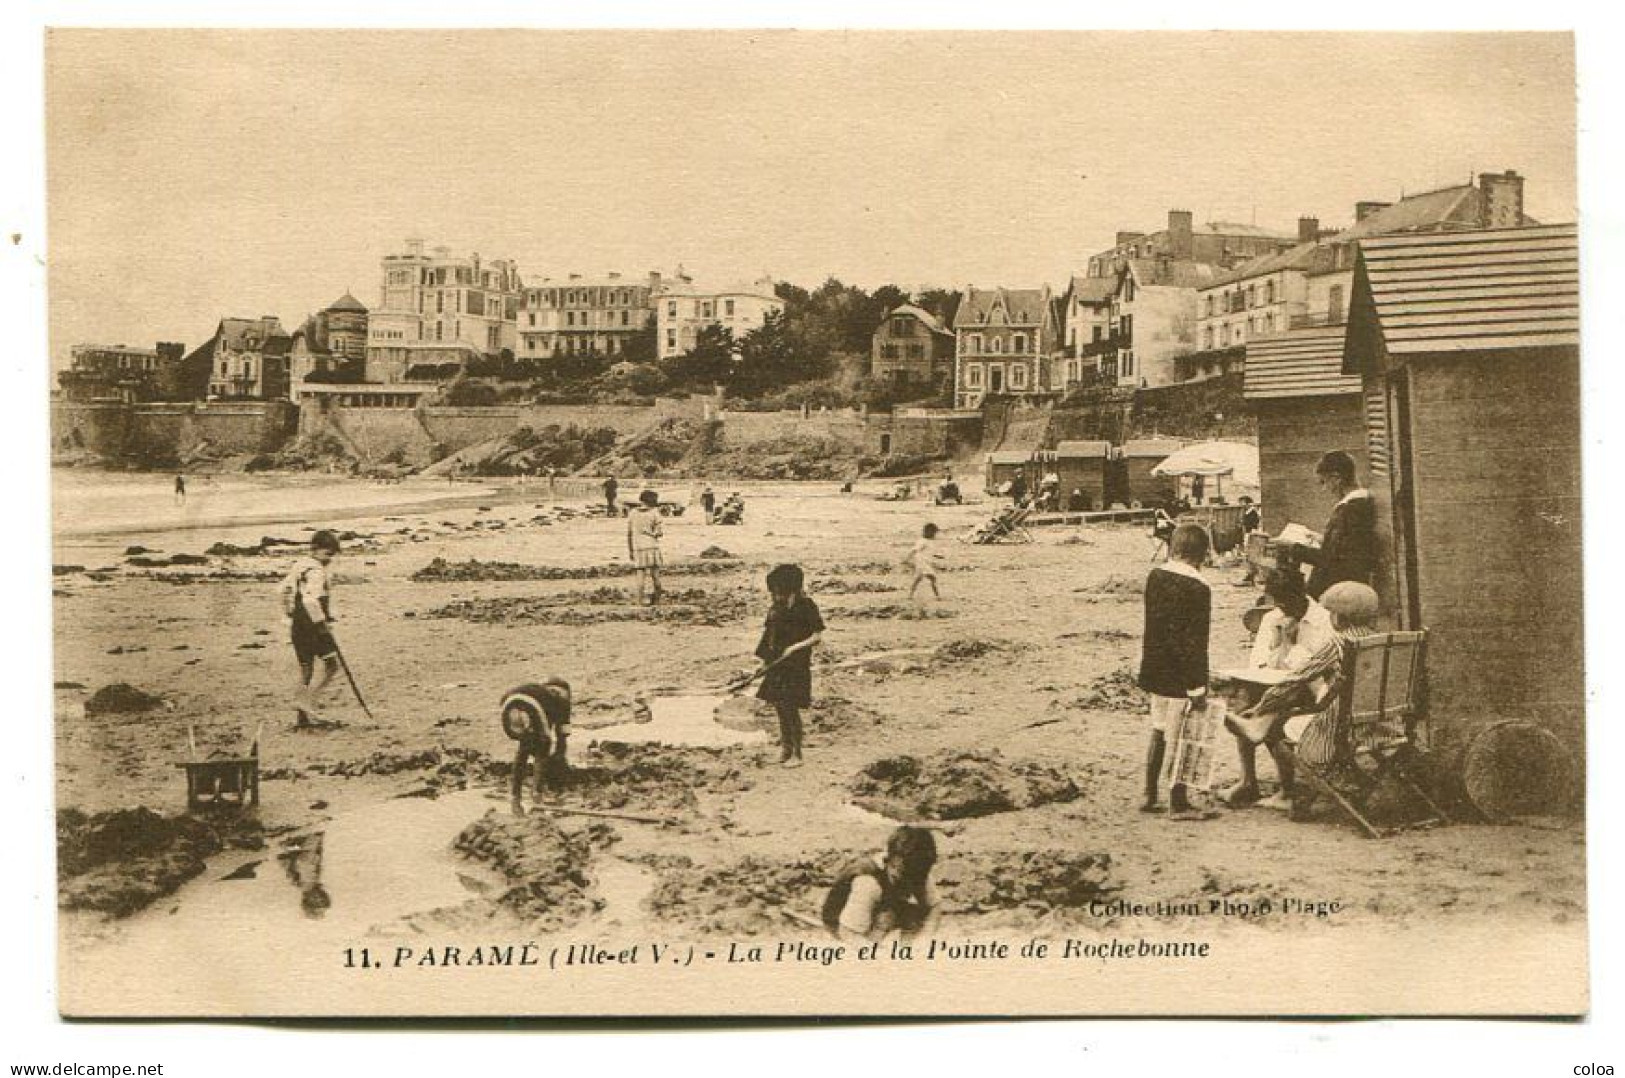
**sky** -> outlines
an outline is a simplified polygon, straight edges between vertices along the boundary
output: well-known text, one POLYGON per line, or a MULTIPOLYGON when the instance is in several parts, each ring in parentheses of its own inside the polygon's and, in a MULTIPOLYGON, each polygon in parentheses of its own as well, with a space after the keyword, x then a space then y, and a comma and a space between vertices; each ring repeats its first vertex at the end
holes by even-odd
POLYGON ((55 29, 46 35, 50 354, 61 367, 73 343, 202 343, 222 316, 278 315, 289 329, 348 290, 370 306, 379 300, 379 260, 413 235, 462 253, 516 260, 525 278, 685 268, 700 284, 768 275, 811 286, 832 275, 860 285, 1060 287, 1120 230, 1157 230, 1171 208, 1293 232, 1301 214, 1334 228, 1351 223, 1354 204, 1466 181, 1474 172, 1516 169, 1526 177, 1526 212, 1549 223, 1576 218, 1573 38, 1565 34, 1444 34, 735 31, 185 31, 55 29))

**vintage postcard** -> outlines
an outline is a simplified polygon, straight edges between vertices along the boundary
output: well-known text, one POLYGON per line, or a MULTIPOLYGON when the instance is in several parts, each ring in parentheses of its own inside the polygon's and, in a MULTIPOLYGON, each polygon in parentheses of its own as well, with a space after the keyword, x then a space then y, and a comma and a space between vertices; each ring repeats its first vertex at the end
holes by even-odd
POLYGON ((67 1016, 1272 1015, 1582 1015, 1588 1010, 1579 314, 1574 38, 1560 34, 55 29, 45 34, 59 1004, 67 1016))

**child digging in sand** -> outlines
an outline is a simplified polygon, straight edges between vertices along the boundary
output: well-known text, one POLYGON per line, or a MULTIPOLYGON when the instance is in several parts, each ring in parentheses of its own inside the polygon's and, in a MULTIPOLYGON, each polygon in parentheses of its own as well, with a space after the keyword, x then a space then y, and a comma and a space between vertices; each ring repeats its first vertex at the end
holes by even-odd
MULTIPOLYGON (((1143 812, 1158 812, 1158 794, 1165 761, 1182 734, 1187 713, 1207 707, 1209 629, 1211 614, 1211 591, 1197 569, 1208 557, 1208 533, 1196 524, 1181 524, 1171 533, 1169 561, 1150 570, 1145 587, 1145 623, 1141 663, 1137 684, 1149 694, 1150 736, 1145 767, 1143 812)), ((1206 818, 1190 806, 1184 784, 1175 780, 1169 790, 1169 809, 1174 819, 1206 818)))
POLYGON ((905 559, 905 563, 911 567, 914 575, 909 594, 910 600, 914 599, 922 582, 929 582, 932 594, 937 600, 941 600, 937 577, 942 558, 940 548, 936 541, 938 526, 933 523, 926 523, 922 530, 922 536, 914 545, 905 559))
POLYGON ((510 784, 511 809, 515 815, 523 815, 523 792, 527 764, 534 762, 534 799, 539 800, 549 779, 560 780, 568 769, 566 756, 572 706, 571 686, 561 678, 551 677, 539 683, 526 683, 515 688, 505 695, 500 709, 503 729, 517 744, 510 784))
POLYGON ((824 624, 817 606, 803 591, 804 575, 800 567, 792 564, 780 564, 767 574, 766 583, 772 599, 761 639, 754 653, 764 666, 757 697, 774 705, 779 720, 781 740, 781 765, 788 767, 802 766, 802 710, 811 704, 811 650, 820 642, 824 624))

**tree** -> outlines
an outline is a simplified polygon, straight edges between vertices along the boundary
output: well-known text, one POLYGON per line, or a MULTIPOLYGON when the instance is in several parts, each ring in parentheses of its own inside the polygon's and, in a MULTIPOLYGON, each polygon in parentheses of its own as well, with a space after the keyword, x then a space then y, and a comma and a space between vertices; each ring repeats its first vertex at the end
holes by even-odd
POLYGON ((648 324, 627 337, 618 359, 634 363, 653 363, 657 357, 657 328, 652 318, 648 324))
POLYGON ((818 377, 816 363, 797 353, 787 329, 784 312, 773 312, 766 316, 762 325, 748 332, 740 339, 737 360, 729 380, 729 389, 738 396, 751 397, 764 395, 791 383, 818 377))
POLYGON ((961 292, 936 288, 921 290, 915 297, 916 304, 936 315, 943 323, 945 327, 952 328, 952 323, 961 299, 961 292))
POLYGON ((734 363, 735 344, 731 330, 719 325, 707 325, 700 329, 694 346, 683 354, 662 360, 659 364, 661 371, 674 383, 692 388, 706 388, 729 381, 734 363))

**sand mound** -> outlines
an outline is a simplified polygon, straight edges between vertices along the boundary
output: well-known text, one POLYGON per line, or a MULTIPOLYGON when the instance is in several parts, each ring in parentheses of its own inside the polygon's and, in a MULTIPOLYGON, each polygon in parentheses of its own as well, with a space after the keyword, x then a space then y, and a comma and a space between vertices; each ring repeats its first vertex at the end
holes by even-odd
POLYGON ((921 606, 893 603, 895 604, 881 604, 843 609, 832 611, 836 617, 855 619, 908 620, 936 620, 956 617, 955 612, 942 606, 921 606))
POLYGON ((1059 910, 1086 910, 1089 904, 1120 888, 1112 876, 1112 857, 1106 853, 1086 854, 1060 850, 1040 850, 1021 854, 985 853, 957 855, 944 861, 936 876, 945 913, 974 913, 1025 908, 1041 915, 1059 910))
POLYGON ((937 647, 932 654, 933 660, 939 664, 948 665, 976 660, 991 655, 1007 654, 1021 649, 1008 641, 967 637, 949 641, 937 647))
POLYGON ((1030 808, 1049 803, 1071 801, 1081 795, 1076 784, 1062 772, 1035 762, 1008 762, 994 750, 985 753, 949 751, 922 758, 906 755, 883 758, 866 766, 851 783, 854 801, 860 806, 898 820, 952 820, 1030 808))
POLYGON ((1067 703, 1066 707, 1089 710, 1139 711, 1145 707, 1146 695, 1137 685, 1135 672, 1130 667, 1121 667, 1111 673, 1095 679, 1082 693, 1067 703))
POLYGON ((825 894, 842 865, 852 854, 825 850, 799 859, 784 860, 753 856, 722 866, 695 866, 687 857, 660 857, 645 859, 661 878, 647 899, 648 908, 659 918, 683 923, 707 934, 745 936, 793 933, 808 926, 786 917, 782 911, 791 909, 802 917, 817 917, 825 894))
MULTIPOLYGON (((454 563, 438 557, 412 575, 412 581, 422 583, 445 582, 505 582, 539 580, 582 580, 634 576, 638 570, 627 563, 572 567, 482 561, 475 559, 454 563)), ((662 568, 662 577, 692 575, 714 575, 729 572, 739 568, 737 561, 708 560, 700 562, 670 564, 662 568)))
POLYGON ((86 715, 137 713, 153 710, 163 706, 164 700, 160 697, 145 692, 126 683, 112 683, 97 690, 85 703, 86 715))
POLYGON ((666 591, 660 605, 648 606, 638 605, 634 595, 617 589, 606 589, 604 594, 540 597, 508 597, 460 600, 428 612, 425 617, 454 619, 491 624, 514 625, 548 624, 574 626, 610 623, 633 622, 718 626, 741 618, 746 610, 746 601, 737 595, 711 593, 696 589, 666 591))
POLYGON ((508 882, 508 888, 495 900, 498 905, 547 929, 568 927, 602 906, 602 902, 589 896, 590 881, 587 874, 594 844, 585 836, 567 833, 546 813, 517 817, 490 811, 463 830, 454 842, 454 848, 468 858, 494 868, 508 882))
POLYGON ((240 817, 218 825, 188 816, 164 817, 144 807, 87 815, 71 808, 60 811, 57 817, 59 904, 65 910, 98 910, 112 917, 125 917, 170 893, 205 870, 205 860, 228 844, 255 849, 264 844, 254 820, 240 817))
POLYGON ((604 811, 691 815, 698 810, 697 789, 715 793, 748 791, 754 784, 736 753, 723 748, 678 747, 620 742, 601 742, 592 746, 570 770, 557 793, 560 805, 604 811))
POLYGON ((861 580, 845 580, 838 578, 826 578, 812 582, 807 591, 816 594, 857 594, 894 592, 900 590, 899 586, 881 581, 861 580))

